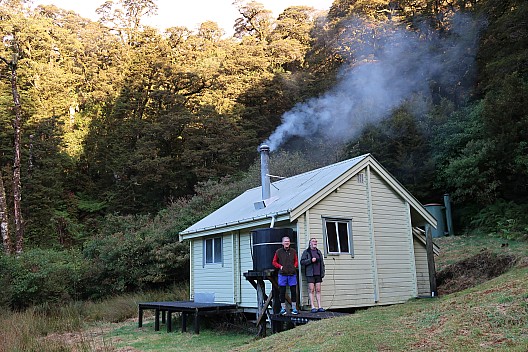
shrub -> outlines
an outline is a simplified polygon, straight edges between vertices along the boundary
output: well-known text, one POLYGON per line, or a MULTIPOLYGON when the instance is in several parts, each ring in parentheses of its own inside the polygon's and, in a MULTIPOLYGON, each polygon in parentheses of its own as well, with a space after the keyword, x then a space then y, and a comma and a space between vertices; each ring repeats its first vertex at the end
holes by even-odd
POLYGON ((485 232, 491 233, 495 233, 506 239, 528 240, 528 204, 517 204, 510 201, 500 200, 491 205, 487 206, 471 217, 470 223, 472 228, 479 229, 485 232))
POLYGON ((178 242, 178 236, 173 227, 174 220, 170 221, 161 220, 159 215, 152 220, 145 216, 110 216, 105 227, 98 236, 86 243, 84 250, 85 258, 91 262, 91 268, 86 274, 83 280, 87 295, 91 298, 99 298, 108 295, 147 289, 166 287, 176 282, 187 280, 189 257, 187 244, 178 242))
POLYGON ((37 304, 48 303, 56 303, 73 300, 81 297, 83 289, 80 285, 81 278, 87 266, 80 252, 72 250, 63 251, 36 249, 31 249, 17 256, 1 256, 0 261, 1 285, 0 289, 1 303, 5 306, 9 306, 16 309, 20 309, 37 304))

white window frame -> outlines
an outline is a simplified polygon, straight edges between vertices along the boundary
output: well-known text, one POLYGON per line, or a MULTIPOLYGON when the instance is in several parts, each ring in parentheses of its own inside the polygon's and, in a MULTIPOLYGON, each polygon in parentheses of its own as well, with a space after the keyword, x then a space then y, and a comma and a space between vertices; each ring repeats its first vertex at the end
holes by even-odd
POLYGON ((352 219, 327 218, 323 217, 324 246, 324 255, 334 255, 349 254, 354 258, 353 236, 352 231, 352 219), (330 248, 327 227, 332 224, 335 226, 335 230, 337 246, 337 251, 330 251, 330 248), (342 251, 341 248, 343 245, 342 241, 340 241, 340 230, 343 230, 343 226, 338 225, 346 225, 346 242, 348 245, 348 251, 342 251))
POLYGON ((214 265, 223 264, 223 244, 222 237, 213 237, 209 238, 205 238, 203 241, 203 265, 214 265), (219 259, 215 252, 215 247, 219 245, 220 252, 219 259), (210 248, 211 252, 208 256, 208 248, 210 248), (211 243, 211 247, 208 247, 207 243, 211 243))

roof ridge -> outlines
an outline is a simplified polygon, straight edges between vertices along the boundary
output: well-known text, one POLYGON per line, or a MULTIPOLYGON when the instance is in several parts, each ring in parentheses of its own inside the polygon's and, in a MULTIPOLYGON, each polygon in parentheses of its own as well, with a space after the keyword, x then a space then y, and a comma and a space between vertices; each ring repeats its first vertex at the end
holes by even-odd
MULTIPOLYGON (((334 163, 327 165, 311 170, 295 175, 273 182, 274 183, 278 183, 285 180, 291 179, 312 173, 319 172, 323 170, 331 167, 335 167, 342 164, 353 161, 354 160, 364 158, 371 154, 367 153, 356 157, 340 161, 341 162, 334 163)), ((259 188, 262 186, 258 186, 254 188, 259 188)))
MULTIPOLYGON (((357 159, 361 159, 366 157, 370 155, 370 153, 366 153, 352 158, 343 160, 339 162, 327 165, 311 170, 307 171, 294 175, 278 180, 274 182, 270 182, 273 184, 278 184, 284 181, 293 179, 311 173, 319 172, 323 170, 331 167, 335 167, 344 163, 350 162, 357 159)), ((258 185, 243 192, 242 194, 256 189, 260 189, 263 185, 258 185)))
MULTIPOLYGON (((280 183, 289 180, 311 173, 316 172, 321 172, 322 170, 349 162, 353 161, 353 160, 366 158, 367 156, 371 155, 371 153, 367 153, 365 154, 359 155, 352 158, 339 161, 336 163, 325 165, 312 170, 306 171, 299 174, 287 177, 274 182, 271 182, 271 184, 275 184, 280 185, 280 183)), ((252 188, 246 189, 245 191, 240 194, 241 195, 248 192, 253 190, 262 188, 262 185, 259 185, 252 188)))

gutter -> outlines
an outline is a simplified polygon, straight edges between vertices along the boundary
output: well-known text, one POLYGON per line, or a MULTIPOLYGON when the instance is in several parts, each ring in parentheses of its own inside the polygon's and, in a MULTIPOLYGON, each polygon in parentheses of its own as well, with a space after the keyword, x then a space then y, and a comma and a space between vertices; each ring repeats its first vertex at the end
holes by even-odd
POLYGON ((185 230, 179 233, 179 240, 181 241, 192 238, 200 237, 221 232, 225 232, 250 227, 249 224, 255 223, 252 225, 265 225, 270 224, 270 218, 272 218, 273 224, 278 221, 289 220, 290 218, 289 214, 291 210, 286 210, 251 218, 243 219, 231 222, 208 227, 201 228, 189 231, 185 230))

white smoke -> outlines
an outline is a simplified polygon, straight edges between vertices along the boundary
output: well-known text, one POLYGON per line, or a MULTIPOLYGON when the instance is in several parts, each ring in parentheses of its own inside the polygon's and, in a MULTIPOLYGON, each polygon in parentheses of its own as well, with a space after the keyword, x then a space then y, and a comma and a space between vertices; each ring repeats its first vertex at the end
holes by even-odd
POLYGON ((438 85, 456 85, 463 75, 467 75, 473 64, 477 35, 479 26, 467 17, 457 21, 454 18, 452 32, 448 39, 441 39, 432 31, 423 30, 416 32, 394 27, 380 29, 385 35, 373 35, 364 22, 356 19, 350 22, 342 36, 341 46, 349 49, 350 56, 341 53, 347 61, 346 69, 341 72, 336 86, 321 96, 296 105, 282 116, 282 123, 271 135, 265 143, 269 145, 271 150, 276 150, 291 137, 308 137, 316 135, 322 136, 333 142, 345 142, 358 135, 368 123, 376 123, 388 116, 392 111, 418 93, 426 97, 430 96, 430 85, 433 80, 438 85))

